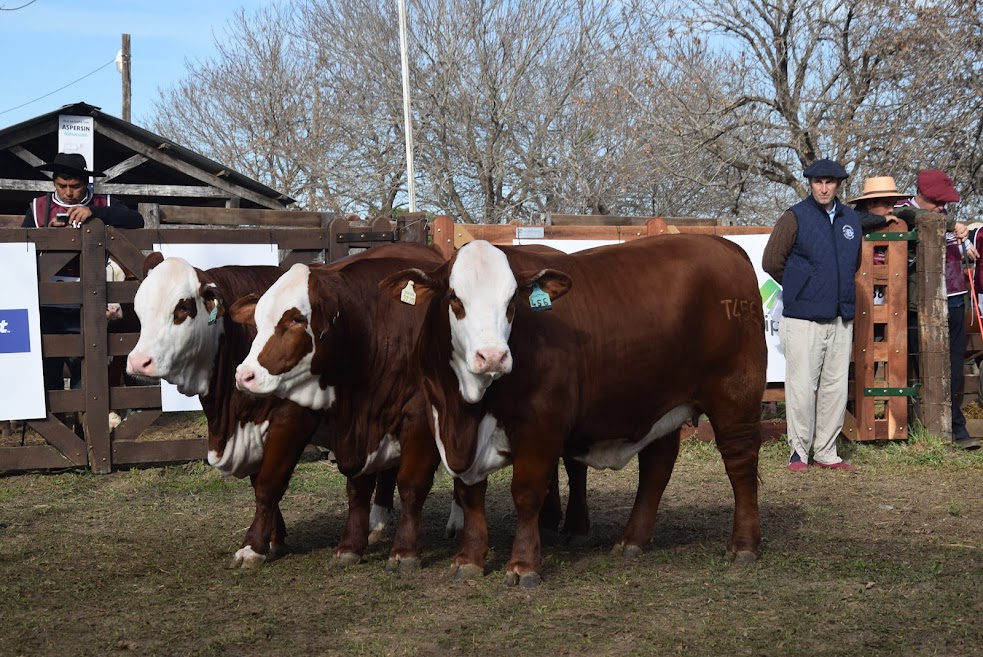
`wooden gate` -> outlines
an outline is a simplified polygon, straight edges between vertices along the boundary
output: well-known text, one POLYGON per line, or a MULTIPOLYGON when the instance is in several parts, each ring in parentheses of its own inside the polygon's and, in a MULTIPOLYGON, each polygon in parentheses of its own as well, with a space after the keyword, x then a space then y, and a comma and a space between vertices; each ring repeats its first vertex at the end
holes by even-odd
POLYGON ((206 441, 200 438, 145 441, 136 440, 161 414, 160 386, 123 387, 110 386, 107 365, 109 357, 125 357, 136 344, 139 333, 113 333, 106 320, 106 303, 131 304, 141 279, 144 254, 160 243, 217 244, 276 244, 283 266, 319 260, 332 261, 349 254, 349 249, 405 239, 407 233, 422 236, 404 220, 395 224, 384 218, 375 219, 368 226, 352 227, 347 219, 337 218, 320 228, 220 228, 120 230, 96 220, 86 223, 83 229, 0 229, 0 243, 34 242, 38 251, 39 300, 41 304, 81 304, 81 335, 42 335, 43 356, 82 357, 82 389, 47 391, 47 417, 26 421, 44 439, 45 445, 0 446, 0 471, 46 470, 87 467, 98 474, 130 466, 203 459, 207 451, 206 441), (49 282, 52 275, 81 253, 81 282, 49 282), (106 258, 111 257, 133 276, 122 282, 106 282, 106 258), (111 410, 130 410, 120 425, 111 431, 107 418, 111 410), (62 422, 64 416, 80 414, 82 437, 62 422))

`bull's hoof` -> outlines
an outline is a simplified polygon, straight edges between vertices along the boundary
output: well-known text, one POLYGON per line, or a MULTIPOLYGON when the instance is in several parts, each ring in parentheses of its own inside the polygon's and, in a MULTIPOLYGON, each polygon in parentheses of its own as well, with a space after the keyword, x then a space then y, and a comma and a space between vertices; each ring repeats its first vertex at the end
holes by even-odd
POLYGON ((267 561, 267 556, 256 552, 249 546, 247 545, 237 551, 234 555, 229 567, 231 569, 253 569, 261 567, 267 561))
POLYGON ((344 568, 358 564, 361 560, 361 555, 351 552, 341 552, 335 554, 332 560, 332 566, 340 568, 344 568))
POLYGON ((284 556, 289 552, 289 548, 286 544, 280 543, 271 543, 269 547, 268 560, 273 560, 278 559, 284 556))
POLYGON ((574 548, 584 548, 589 547, 589 537, 585 534, 571 534, 568 539, 567 545, 574 548))
POLYGON ((736 566, 745 566, 757 561, 757 555, 755 552, 746 550, 736 552, 728 550, 727 559, 732 562, 736 566))
POLYGON ((643 555, 643 549, 637 545, 621 543, 617 543, 612 549, 610 554, 614 557, 620 557, 626 559, 633 559, 643 555))
POLYGON ((461 565, 453 564, 451 568, 452 581, 460 581, 477 580, 484 576, 484 571, 482 567, 475 564, 466 563, 461 565))
POLYGON ((421 561, 419 557, 390 557, 386 564, 385 571, 392 573, 405 573, 421 570, 421 561))
POLYGON ((504 584, 509 587, 518 585, 521 588, 533 588, 538 587, 541 583, 541 577, 538 573, 533 571, 520 574, 512 571, 507 571, 504 578, 504 584))
POLYGON ((368 544, 373 545, 384 542, 388 537, 387 533, 384 527, 374 529, 369 533, 368 538, 368 544))

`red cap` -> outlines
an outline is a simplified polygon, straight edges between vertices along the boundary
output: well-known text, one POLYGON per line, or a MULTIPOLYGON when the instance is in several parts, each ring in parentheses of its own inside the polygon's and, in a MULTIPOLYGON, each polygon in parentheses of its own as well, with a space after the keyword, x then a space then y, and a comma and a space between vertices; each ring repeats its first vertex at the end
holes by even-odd
POLYGON ((956 190, 952 180, 942 171, 938 169, 928 169, 920 173, 917 178, 917 187, 920 194, 928 200, 941 204, 959 202, 961 197, 956 190))

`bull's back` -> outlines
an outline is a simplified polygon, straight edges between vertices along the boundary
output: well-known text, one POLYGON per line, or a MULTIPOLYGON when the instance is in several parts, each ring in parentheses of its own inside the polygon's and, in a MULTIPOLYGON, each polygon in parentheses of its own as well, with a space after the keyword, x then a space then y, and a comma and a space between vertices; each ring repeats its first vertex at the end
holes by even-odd
MULTIPOLYGON (((524 312, 517 318, 513 332, 514 375, 542 376, 536 372, 559 371, 552 384, 570 396, 569 402, 583 419, 589 417, 610 429, 612 423, 642 407, 656 414, 705 395, 710 381, 736 376, 752 389, 764 387, 766 350, 760 295, 753 266, 741 248, 719 237, 680 235, 641 239, 613 247, 595 249, 565 258, 563 270, 572 278, 571 291, 554 302, 551 313, 524 312), (530 340, 530 333, 541 333, 530 340)), ((625 418, 626 425, 634 426, 635 419, 625 418)), ((651 418, 641 418, 639 427, 651 418)))

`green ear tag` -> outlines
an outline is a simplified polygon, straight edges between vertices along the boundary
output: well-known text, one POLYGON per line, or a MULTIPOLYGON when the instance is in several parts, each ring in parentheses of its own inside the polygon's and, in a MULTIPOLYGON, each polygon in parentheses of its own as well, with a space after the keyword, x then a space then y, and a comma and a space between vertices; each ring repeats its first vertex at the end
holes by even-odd
POLYGON ((218 314, 218 305, 217 303, 212 309, 209 314, 208 319, 208 325, 213 325, 217 322, 218 314))
POLYGON ((534 284, 529 299, 531 310, 541 312, 551 310, 551 300, 549 294, 543 291, 538 284, 534 284))

